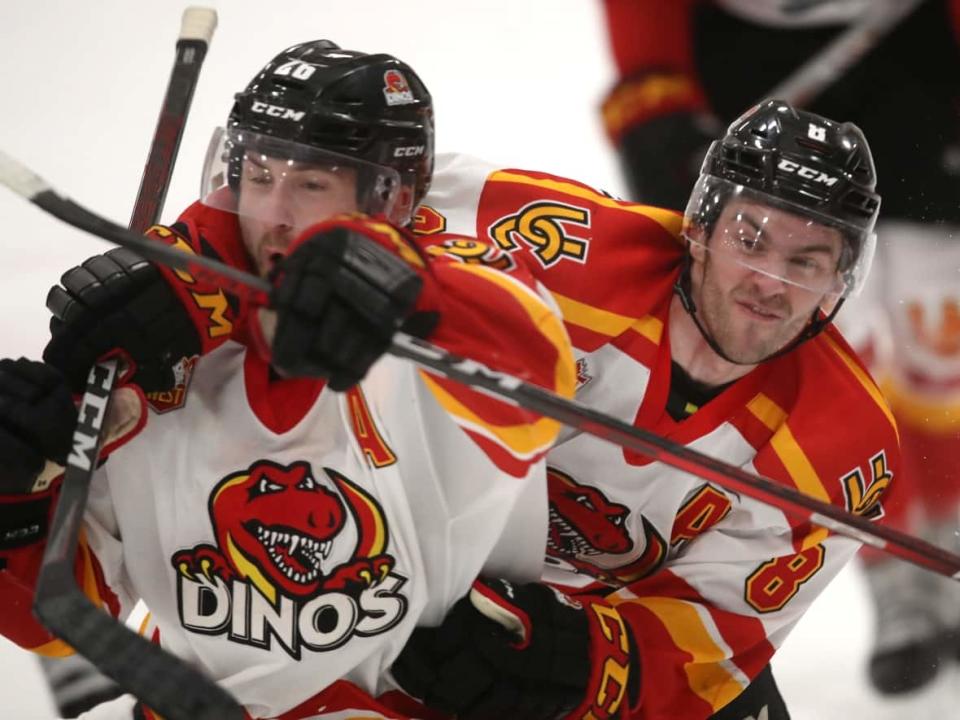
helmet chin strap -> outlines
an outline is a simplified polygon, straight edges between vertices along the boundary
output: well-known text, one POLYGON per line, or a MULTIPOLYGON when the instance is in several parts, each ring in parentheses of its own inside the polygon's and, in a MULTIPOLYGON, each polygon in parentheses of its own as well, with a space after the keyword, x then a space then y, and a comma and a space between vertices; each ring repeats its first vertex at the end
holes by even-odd
POLYGON ((757 361, 749 362, 743 362, 735 360, 725 353, 712 335, 705 327, 698 316, 692 292, 692 280, 691 276, 692 260, 691 256, 687 254, 684 261, 684 265, 674 285, 674 292, 679 298, 684 309, 690 316, 701 335, 713 351, 724 360, 735 365, 756 365, 776 358, 789 352, 802 343, 816 336, 833 320, 845 300, 840 298, 829 315, 823 315, 818 308, 813 311, 810 320, 804 328, 794 339, 779 350, 757 361))

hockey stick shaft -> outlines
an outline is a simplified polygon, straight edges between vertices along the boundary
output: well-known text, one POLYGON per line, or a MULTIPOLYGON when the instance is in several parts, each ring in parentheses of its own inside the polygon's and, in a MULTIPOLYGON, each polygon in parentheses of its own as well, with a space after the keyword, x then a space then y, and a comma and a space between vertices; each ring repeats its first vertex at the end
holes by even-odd
POLYGON ((806 106, 876 46, 902 19, 908 15, 925 0, 875 0, 865 12, 863 18, 841 34, 760 99, 777 99, 786 101, 798 108, 806 106))
MULTIPOLYGON (((97 607, 82 592, 74 579, 74 566, 84 510, 103 438, 118 362, 114 359, 97 363, 90 372, 67 465, 38 580, 34 609, 41 621, 119 685, 168 718, 243 718, 243 710, 226 691, 179 660, 130 630, 97 607)), ((217 20, 214 10, 189 7, 184 13, 177 54, 131 220, 131 229, 145 231, 159 216, 199 71, 217 20)))
POLYGON ((179 147, 187 115, 199 77, 201 67, 216 25, 216 12, 205 8, 188 8, 183 15, 181 31, 176 46, 176 56, 135 203, 129 226, 131 230, 143 233, 158 220, 163 206, 179 147))
POLYGON ((641 453, 653 459, 774 507, 797 519, 810 522, 869 545, 937 573, 960 580, 960 557, 927 542, 888 527, 879 525, 834 505, 816 499, 771 479, 748 472, 739 467, 624 422, 577 402, 563 398, 547 390, 491 369, 475 361, 455 356, 442 349, 398 332, 388 352, 396 356, 406 358, 464 384, 485 389, 500 397, 590 435, 641 453))
MULTIPOLYGON (((664 463, 770 505, 799 520, 808 521, 881 550, 934 572, 960 580, 960 557, 932 544, 811 497, 778 482, 758 475, 614 418, 511 376, 493 370, 476 361, 458 357, 432 345, 398 332, 388 351, 395 356, 405 358, 467 385, 482 388, 503 399, 559 421, 583 432, 642 453, 664 463)), ((191 255, 165 245, 150 242, 141 236, 106 221, 56 193, 41 179, 8 156, 0 152, 0 181, 61 220, 142 254, 149 260, 184 270, 209 281, 216 282, 257 304, 264 304, 270 289, 267 281, 210 259, 191 255)))

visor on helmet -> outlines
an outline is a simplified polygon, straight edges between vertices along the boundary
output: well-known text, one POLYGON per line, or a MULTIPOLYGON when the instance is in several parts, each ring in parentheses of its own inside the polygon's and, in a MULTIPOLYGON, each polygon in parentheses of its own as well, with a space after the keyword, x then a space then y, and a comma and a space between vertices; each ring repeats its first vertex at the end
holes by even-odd
POLYGON ((750 270, 832 300, 857 294, 862 289, 872 261, 876 243, 871 223, 869 228, 858 227, 820 214, 811 209, 715 176, 702 175, 692 193, 684 215, 683 234, 690 244, 707 252, 716 260, 735 263, 750 270))
POLYGON ((304 144, 245 130, 216 128, 208 148, 201 183, 201 202, 206 205, 268 223, 289 224, 291 218, 308 218, 298 223, 305 226, 342 212, 358 212, 373 216, 383 216, 396 222, 402 220, 393 217, 401 187, 399 173, 394 169, 304 144))

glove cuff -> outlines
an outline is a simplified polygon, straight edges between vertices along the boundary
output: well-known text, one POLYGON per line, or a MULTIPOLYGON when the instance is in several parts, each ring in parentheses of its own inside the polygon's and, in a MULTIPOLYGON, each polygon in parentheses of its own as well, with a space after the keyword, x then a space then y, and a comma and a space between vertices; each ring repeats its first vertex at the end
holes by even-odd
POLYGON ((666 68, 659 70, 642 72, 619 80, 602 103, 601 112, 603 124, 609 139, 617 146, 625 132, 637 125, 672 114, 705 113, 708 106, 705 96, 697 80, 686 72, 666 68))
POLYGON ((408 231, 396 228, 384 221, 357 214, 335 216, 305 229, 291 244, 287 251, 288 258, 297 247, 315 235, 339 228, 353 231, 376 243, 401 259, 414 269, 423 282, 414 307, 401 328, 404 332, 427 340, 439 322, 442 306, 442 294, 429 269, 429 261, 408 231))
POLYGON ((8 551, 38 543, 46 538, 52 514, 52 503, 56 491, 56 487, 49 487, 44 491, 27 495, 0 495, 0 551, 8 551))
POLYGON ((637 695, 636 688, 640 670, 635 645, 627 625, 617 609, 600 597, 577 598, 583 605, 583 611, 587 618, 590 642, 590 666, 591 670, 584 702, 567 716, 567 720, 602 720, 624 716, 628 707, 634 704, 633 697, 637 695))

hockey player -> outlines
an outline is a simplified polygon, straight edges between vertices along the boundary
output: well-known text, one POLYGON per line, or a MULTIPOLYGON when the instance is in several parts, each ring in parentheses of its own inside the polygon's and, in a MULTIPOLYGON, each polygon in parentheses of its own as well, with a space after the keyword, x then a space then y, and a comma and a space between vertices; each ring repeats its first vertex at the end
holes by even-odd
MULTIPOLYGON (((774 101, 753 108, 712 145, 684 214, 621 202, 578 183, 536 172, 497 170, 459 158, 442 160, 416 227, 427 244, 437 230, 472 232, 508 254, 510 263, 527 264, 556 298, 577 355, 577 399, 591 407, 870 518, 883 517, 882 495, 899 472, 898 442, 893 418, 866 370, 830 322, 844 300, 863 285, 874 249, 873 228, 879 205, 871 153, 860 130, 774 101)), ((544 584, 481 580, 438 628, 418 629, 392 669, 401 686, 428 705, 461 718, 708 718, 787 718, 767 669, 771 656, 817 595, 856 552, 858 543, 635 453, 582 434, 565 432, 547 455, 550 517, 544 584), (739 700, 748 685, 753 705, 739 700)))
MULTIPOLYGON (((67 272, 47 300, 54 316, 44 362, 0 360, 0 523, 0 631, 23 647, 51 656, 70 652, 30 616, 30 601, 56 486, 49 462, 64 463, 77 414, 70 396, 81 389, 90 363, 116 349, 127 362, 127 384, 116 395, 125 419, 93 481, 76 571, 84 590, 105 610, 122 619, 140 597, 151 610, 143 632, 229 689, 253 718, 297 719, 354 710, 372 717, 398 717, 381 678, 417 621, 437 623, 480 572, 510 573, 520 580, 538 577, 547 522, 542 459, 559 425, 382 354, 398 328, 503 368, 562 394, 573 394, 574 367, 564 326, 520 267, 498 270, 448 254, 423 254, 404 228, 430 184, 433 165, 431 99, 412 68, 388 55, 365 55, 321 40, 291 47, 273 58, 242 92, 208 152, 203 199, 186 210, 172 227, 153 227, 151 235, 188 252, 208 254, 273 281, 269 309, 256 309, 184 272, 170 272, 122 250, 111 251, 67 272)), ((152 712, 123 697, 95 717, 153 718, 152 712)))
MULTIPOLYGON (((957 279, 960 268, 960 127, 957 114, 960 92, 954 72, 960 64, 960 0, 921 0, 872 50, 808 102, 811 111, 856 122, 870 138, 880 176, 885 179, 884 204, 878 224, 878 264, 855 312, 844 312, 839 326, 878 376, 899 425, 904 456, 899 505, 888 507, 888 521, 955 552, 959 549, 960 481, 956 460, 960 447, 960 298, 957 279)), ((620 76, 604 106, 604 121, 619 153, 635 201, 682 208, 717 119, 726 124, 871 13, 899 12, 900 0, 835 0, 813 3, 729 0, 604 0, 611 45, 620 76)), ((948 658, 957 655, 960 624, 960 585, 912 566, 864 552, 863 557, 877 612, 870 676, 873 686, 883 693, 908 692, 931 681, 948 658)))

